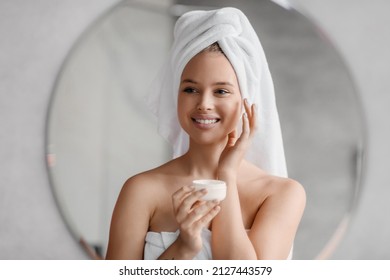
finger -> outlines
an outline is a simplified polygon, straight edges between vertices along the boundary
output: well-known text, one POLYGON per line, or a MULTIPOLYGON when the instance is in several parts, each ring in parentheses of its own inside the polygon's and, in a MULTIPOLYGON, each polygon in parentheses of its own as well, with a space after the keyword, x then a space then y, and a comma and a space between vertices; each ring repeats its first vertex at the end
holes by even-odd
POLYGON ((219 201, 207 201, 195 208, 189 213, 188 214, 185 220, 183 220, 182 225, 183 228, 187 228, 191 227, 196 226, 206 225, 205 221, 208 221, 210 217, 210 211, 212 211, 219 203, 219 201), (208 217, 205 219, 203 218, 208 217))
POLYGON ((248 114, 246 113, 244 113, 242 117, 242 133, 240 137, 240 139, 247 139, 250 134, 250 127, 249 123, 248 114))
POLYGON ((248 100, 245 97, 244 102, 245 113, 249 116, 248 117, 250 120, 252 117, 252 112, 251 107, 248 100))
POLYGON ((228 139, 227 146, 230 147, 234 146, 237 139, 237 129, 235 129, 230 133, 228 135, 228 139))
POLYGON ((249 120, 250 130, 250 134, 253 135, 255 130, 257 129, 257 108, 256 104, 252 104, 251 109, 251 116, 249 120))
POLYGON ((221 208, 220 205, 215 205, 210 211, 197 221, 196 221, 194 225, 196 228, 200 228, 205 227, 215 218, 220 211, 221 208))
POLYGON ((181 207, 185 209, 185 210, 189 212, 194 207, 197 202, 201 202, 201 198, 207 193, 207 189, 203 189, 195 191, 194 191, 188 196, 183 200, 181 207))
POLYGON ((240 136, 237 140, 234 146, 236 150, 237 149, 245 149, 247 141, 248 141, 250 134, 250 130, 248 118, 246 113, 244 113, 242 117, 242 131, 240 136))
POLYGON ((183 200, 187 197, 194 191, 194 187, 190 185, 186 185, 181 188, 174 193, 173 193, 172 197, 172 201, 175 212, 176 212, 176 210, 181 204, 183 200))
POLYGON ((198 191, 195 191, 190 194, 185 198, 177 209, 176 216, 176 218, 179 223, 186 219, 186 218, 191 211, 194 207, 197 208, 195 204, 199 201, 200 201, 202 196, 204 196, 207 192, 206 188, 198 191))
POLYGON ((252 104, 251 107, 247 99, 245 99, 244 102, 245 112, 247 113, 250 127, 251 134, 253 134, 253 132, 256 128, 257 112, 257 108, 256 104, 252 104))

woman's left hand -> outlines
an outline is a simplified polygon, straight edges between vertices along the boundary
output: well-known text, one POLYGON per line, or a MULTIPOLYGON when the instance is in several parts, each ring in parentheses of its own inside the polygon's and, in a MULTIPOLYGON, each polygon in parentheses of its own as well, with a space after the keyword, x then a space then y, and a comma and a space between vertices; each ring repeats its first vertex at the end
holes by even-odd
POLYGON ((246 98, 244 104, 245 112, 242 117, 242 132, 238 140, 236 137, 237 132, 236 130, 232 132, 228 135, 228 139, 227 144, 225 148, 221 154, 218 167, 218 175, 224 174, 235 175, 237 174, 238 168, 250 144, 250 141, 253 135, 256 128, 256 121, 257 117, 256 106, 253 104, 250 106, 246 98))

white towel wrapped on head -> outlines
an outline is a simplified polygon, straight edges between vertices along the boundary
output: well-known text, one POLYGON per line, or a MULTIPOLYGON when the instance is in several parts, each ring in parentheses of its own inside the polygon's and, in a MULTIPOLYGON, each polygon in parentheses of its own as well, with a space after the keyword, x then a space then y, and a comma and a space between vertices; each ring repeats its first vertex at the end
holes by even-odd
POLYGON ((174 41, 168 60, 152 85, 148 100, 148 104, 158 119, 158 131, 173 146, 174 158, 183 155, 188 149, 188 136, 180 126, 177 115, 177 97, 182 71, 191 58, 210 45, 217 42, 232 65, 238 78, 242 98, 247 98, 250 104, 255 103, 258 109, 258 128, 254 136, 252 144, 247 153, 247 159, 269 173, 278 176, 286 177, 287 173, 281 132, 275 100, 274 89, 266 58, 262 47, 257 35, 246 16, 239 10, 235 8, 223 8, 218 10, 204 11, 192 11, 184 14, 177 20, 174 31, 174 41))

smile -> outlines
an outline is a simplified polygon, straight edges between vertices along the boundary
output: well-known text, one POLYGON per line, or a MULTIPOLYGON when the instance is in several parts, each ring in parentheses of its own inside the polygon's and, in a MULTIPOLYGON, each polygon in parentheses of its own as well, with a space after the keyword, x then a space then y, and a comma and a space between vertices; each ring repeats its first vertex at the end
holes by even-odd
POLYGON ((219 119, 200 119, 192 118, 193 121, 200 124, 213 124, 219 121, 219 119))

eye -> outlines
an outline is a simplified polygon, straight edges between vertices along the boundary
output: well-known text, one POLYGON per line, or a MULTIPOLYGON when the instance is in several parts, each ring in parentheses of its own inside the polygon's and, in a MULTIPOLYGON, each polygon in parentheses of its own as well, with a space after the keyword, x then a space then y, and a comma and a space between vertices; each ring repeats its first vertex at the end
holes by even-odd
POLYGON ((184 94, 185 93, 190 93, 188 94, 195 93, 198 91, 194 88, 190 87, 189 87, 187 87, 183 89, 184 94))
POLYGON ((214 92, 218 95, 222 95, 220 96, 225 95, 226 95, 230 93, 228 90, 224 89, 219 89, 214 92))

